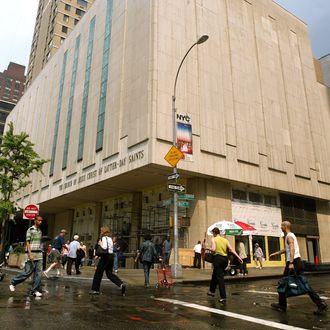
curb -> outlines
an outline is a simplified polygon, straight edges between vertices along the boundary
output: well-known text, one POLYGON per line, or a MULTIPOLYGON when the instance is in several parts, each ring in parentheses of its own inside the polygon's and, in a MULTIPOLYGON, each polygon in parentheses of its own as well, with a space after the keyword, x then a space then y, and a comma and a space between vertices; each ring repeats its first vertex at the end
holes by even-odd
MULTIPOLYGON (((241 282, 256 281, 270 279, 276 279, 281 278, 284 274, 269 274, 271 275, 247 276, 242 277, 238 276, 225 276, 225 281, 228 282, 237 282, 237 283, 241 282)), ((70 276, 65 275, 60 277, 50 277, 48 280, 72 281, 76 282, 83 281, 92 281, 93 277, 70 276)), ((175 279, 175 283, 184 285, 187 284, 194 285, 203 284, 210 284, 211 277, 207 279, 175 279)), ((305 272, 304 275, 313 276, 330 274, 330 269, 329 271, 305 272)), ((7 268, 3 268, 4 273, 11 274, 16 274, 20 272, 20 269, 7 268)), ((143 286, 143 284, 136 283, 135 286, 143 286)), ((102 281, 107 281, 107 279, 103 277, 102 281)), ((128 281, 125 282, 129 285, 133 285, 127 282, 130 282, 128 281)))

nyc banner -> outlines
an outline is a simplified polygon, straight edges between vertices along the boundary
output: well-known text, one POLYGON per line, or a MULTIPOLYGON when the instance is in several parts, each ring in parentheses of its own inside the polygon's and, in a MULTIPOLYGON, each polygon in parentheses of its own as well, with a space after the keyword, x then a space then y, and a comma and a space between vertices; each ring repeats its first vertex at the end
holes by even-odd
POLYGON ((176 125, 177 133, 176 144, 177 146, 185 156, 184 160, 191 161, 193 161, 193 156, 192 133, 192 128, 191 115, 187 113, 176 113, 176 125))

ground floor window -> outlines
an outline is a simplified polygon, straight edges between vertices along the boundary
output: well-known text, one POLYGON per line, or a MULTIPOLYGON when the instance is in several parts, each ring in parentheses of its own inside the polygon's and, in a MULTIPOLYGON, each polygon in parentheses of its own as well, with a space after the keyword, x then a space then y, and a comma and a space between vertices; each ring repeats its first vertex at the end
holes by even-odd
MULTIPOLYGON (((280 238, 276 237, 268 237, 268 248, 269 254, 270 254, 274 252, 279 251, 281 250, 280 245, 280 238)), ((281 256, 279 255, 276 256, 271 259, 274 261, 281 261, 281 256)))
POLYGON ((258 244, 260 248, 261 248, 265 258, 266 258, 266 237, 264 236, 253 236, 252 240, 253 246, 253 255, 256 249, 256 244, 258 244))

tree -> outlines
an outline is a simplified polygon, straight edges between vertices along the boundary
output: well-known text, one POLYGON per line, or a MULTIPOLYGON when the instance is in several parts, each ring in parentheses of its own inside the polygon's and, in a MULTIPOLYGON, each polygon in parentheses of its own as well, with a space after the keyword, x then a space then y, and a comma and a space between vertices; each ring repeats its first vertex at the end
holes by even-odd
POLYGON ((22 189, 26 187, 31 183, 30 176, 33 172, 42 172, 42 167, 48 160, 41 159, 37 153, 33 150, 34 144, 28 139, 29 135, 24 132, 18 134, 14 134, 14 125, 10 121, 8 130, 5 135, 4 135, 0 144, 0 219, 2 223, 1 230, 0 250, 3 254, 6 243, 6 229, 10 214, 14 214, 15 208, 14 196, 22 189))

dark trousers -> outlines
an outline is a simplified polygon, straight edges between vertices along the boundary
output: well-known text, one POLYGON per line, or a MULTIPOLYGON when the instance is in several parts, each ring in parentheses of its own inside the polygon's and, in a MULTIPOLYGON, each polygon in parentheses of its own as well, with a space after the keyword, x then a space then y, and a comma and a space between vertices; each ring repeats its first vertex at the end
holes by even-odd
POLYGON ((80 273, 79 269, 80 263, 77 259, 78 258, 73 258, 67 257, 67 274, 70 275, 71 275, 72 271, 72 264, 75 263, 75 266, 76 274, 79 274, 80 273))
POLYGON ((108 278, 112 282, 119 287, 120 287, 123 282, 117 275, 113 274, 114 257, 113 254, 109 254, 104 256, 100 257, 100 259, 95 272, 92 285, 92 290, 94 291, 98 291, 100 290, 100 286, 104 271, 105 271, 108 278))
MULTIPOLYGON (((296 275, 302 275, 303 273, 303 264, 301 260, 301 258, 295 258, 293 264, 296 275)), ((310 290, 308 294, 311 299, 317 306, 321 306, 323 302, 322 301, 322 300, 316 292, 310 287, 310 290)), ((283 294, 279 294, 279 304, 285 308, 287 307, 287 300, 286 295, 282 293, 283 294)), ((290 262, 287 262, 286 265, 283 276, 288 276, 290 272, 289 267, 290 262)))
POLYGON ((153 263, 152 262, 144 261, 142 262, 143 266, 144 273, 145 279, 145 285, 150 285, 149 277, 150 275, 150 269, 153 263))
POLYGON ((219 285, 219 287, 220 295, 221 299, 225 299, 226 295, 224 279, 225 268, 227 267, 228 263, 228 257, 219 255, 215 255, 214 257, 212 278, 209 291, 213 293, 215 293, 217 285, 219 285))
POLYGON ((63 268, 64 268, 68 260, 68 259, 67 255, 63 255, 62 258, 62 264, 63 268))
POLYGON ((242 259, 243 261, 243 262, 240 266, 241 273, 246 274, 248 274, 247 265, 247 258, 242 259))
POLYGON ((194 268, 199 268, 200 270, 201 266, 201 253, 196 253, 195 251, 194 258, 194 268))

